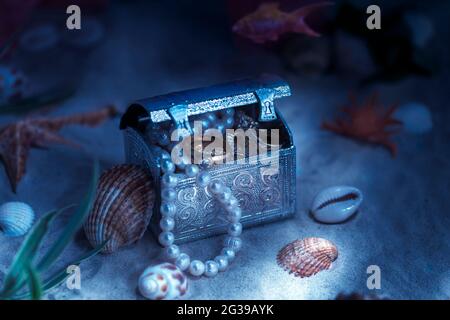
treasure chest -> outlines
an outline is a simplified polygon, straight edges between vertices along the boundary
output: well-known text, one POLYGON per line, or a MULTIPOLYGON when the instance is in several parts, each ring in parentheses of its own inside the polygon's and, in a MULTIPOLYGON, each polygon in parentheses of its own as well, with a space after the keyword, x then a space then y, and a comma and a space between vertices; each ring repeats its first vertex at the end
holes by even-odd
MULTIPOLYGON (((263 132, 265 140, 258 136, 258 150, 256 154, 235 146, 227 154, 241 154, 239 161, 225 161, 218 152, 209 157, 201 159, 200 169, 209 171, 210 176, 221 181, 230 188, 234 196, 238 199, 242 212, 241 224, 245 227, 255 226, 293 216, 296 210, 296 153, 291 133, 284 119, 274 104, 275 100, 290 95, 290 88, 286 82, 276 76, 264 75, 257 78, 240 80, 229 83, 163 95, 137 101, 131 104, 122 118, 120 126, 124 134, 126 161, 146 168, 155 182, 157 197, 152 218, 151 228, 155 235, 160 233, 159 225, 161 196, 161 168, 160 161, 163 156, 169 154, 179 140, 173 141, 173 130, 181 130, 185 136, 195 135, 199 128, 207 131, 210 127, 224 133, 224 142, 234 138, 229 133, 235 131, 256 133, 263 132), (268 141, 268 136, 277 141, 268 141), (276 153, 274 147, 277 143, 276 153), (265 155, 261 157, 263 150, 265 155)), ((206 188, 199 187, 194 178, 188 176, 181 170, 176 170, 179 178, 176 188, 175 242, 180 243, 226 233, 227 224, 223 216, 223 210, 206 188)), ((246 137, 248 149, 252 149, 250 138, 250 133, 246 137)), ((199 145, 204 146, 204 140, 199 145)))

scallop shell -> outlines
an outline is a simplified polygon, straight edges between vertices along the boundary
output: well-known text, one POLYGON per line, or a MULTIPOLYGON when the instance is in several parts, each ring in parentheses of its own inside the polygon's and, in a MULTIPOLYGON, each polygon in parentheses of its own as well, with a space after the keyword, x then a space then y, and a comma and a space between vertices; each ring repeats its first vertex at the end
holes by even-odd
POLYGON ((141 294, 148 299, 155 300, 170 300, 178 298, 184 295, 187 291, 188 282, 186 277, 178 267, 170 263, 164 263, 149 267, 144 270, 139 279, 138 287, 141 294))
POLYGON ((322 238, 304 238, 306 239, 296 240, 283 247, 279 252, 277 256, 277 262, 282 268, 298 277, 309 277, 323 270, 329 269, 338 256, 338 251, 335 245, 331 242, 322 238))
POLYGON ((22 202, 9 202, 0 206, 0 229, 6 236, 13 237, 17 237, 25 235, 29 231, 33 224, 35 216, 33 209, 27 204, 22 202))
POLYGON ((348 186, 334 186, 325 189, 322 191, 314 198, 311 209, 313 217, 318 221, 326 223, 339 223, 345 221, 357 211, 363 199, 363 196, 361 191, 354 187, 348 186))
POLYGON ((85 233, 92 246, 95 247, 101 244, 106 240, 109 240, 103 250, 103 253, 111 253, 122 247, 135 242, 140 239, 147 228, 151 218, 155 197, 152 181, 146 171, 138 166, 126 164, 113 167, 102 174, 99 181, 96 197, 92 210, 87 219, 84 226, 85 233))

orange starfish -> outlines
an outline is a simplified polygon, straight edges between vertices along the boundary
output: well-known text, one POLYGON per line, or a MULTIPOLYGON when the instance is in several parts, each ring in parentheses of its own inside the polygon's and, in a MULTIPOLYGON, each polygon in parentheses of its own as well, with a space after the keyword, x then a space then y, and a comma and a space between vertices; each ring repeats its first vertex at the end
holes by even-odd
POLYGON ((325 122, 322 124, 322 128, 364 142, 381 145, 388 149, 395 158, 397 151, 397 146, 390 139, 392 136, 400 131, 399 125, 402 125, 402 122, 392 117, 393 112, 396 110, 397 106, 393 105, 386 109, 382 108, 378 101, 378 95, 374 92, 362 106, 357 106, 357 101, 354 95, 350 94, 349 99, 351 103, 351 107, 345 107, 341 110, 348 115, 349 119, 336 119, 333 123, 325 122))
POLYGON ((15 123, 10 124, 0 130, 0 156, 4 163, 13 191, 16 192, 17 186, 26 171, 26 162, 28 157, 29 151, 32 147, 43 147, 50 143, 61 143, 74 146, 77 146, 77 144, 67 140, 60 136, 57 132, 65 126, 75 124, 91 126, 95 126, 118 113, 114 106, 108 106, 97 111, 84 113, 76 115, 65 116, 52 119, 44 118, 26 118, 15 123))

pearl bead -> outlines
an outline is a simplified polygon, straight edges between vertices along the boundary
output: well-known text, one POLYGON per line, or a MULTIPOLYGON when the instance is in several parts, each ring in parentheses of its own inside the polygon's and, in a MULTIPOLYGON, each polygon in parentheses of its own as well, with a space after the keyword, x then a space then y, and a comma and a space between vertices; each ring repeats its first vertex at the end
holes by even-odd
POLYGON ((222 192, 223 193, 218 194, 217 196, 217 200, 219 200, 223 205, 227 205, 232 196, 231 189, 227 187, 226 186, 222 192))
POLYGON ((184 271, 188 269, 190 265, 190 258, 187 254, 183 253, 181 253, 178 257, 175 262, 175 265, 182 271, 184 271))
POLYGON ((225 115, 231 117, 233 116, 235 112, 234 108, 228 108, 224 110, 225 115))
POLYGON ((170 139, 168 135, 165 133, 160 133, 158 136, 158 143, 162 146, 166 146, 170 143, 170 139))
POLYGON ((208 119, 203 119, 205 120, 202 120, 202 128, 204 129, 208 129, 210 126, 210 121, 206 120, 208 119))
POLYGON ((239 222, 239 219, 240 221, 242 215, 242 211, 241 211, 240 207, 233 207, 231 211, 230 209, 228 212, 228 216, 227 217, 230 222, 235 223, 239 222))
POLYGON ((168 202, 172 202, 176 200, 177 195, 175 190, 171 188, 163 188, 161 191, 161 198, 166 201, 168 202))
POLYGON ((160 212, 162 216, 167 217, 174 217, 174 216, 176 212, 176 206, 172 203, 162 203, 160 207, 160 212))
POLYGON ((234 118, 232 117, 227 117, 224 121, 224 123, 223 121, 225 127, 228 128, 232 128, 234 124, 234 118))
POLYGON ((180 255, 180 250, 178 246, 174 244, 173 244, 169 246, 165 249, 166 254, 169 259, 177 259, 180 255))
POLYGON ((216 127, 217 130, 223 133, 225 130, 226 129, 224 124, 221 122, 217 124, 216 127))
POLYGON ((201 173, 197 175, 197 184, 201 187, 206 187, 209 183, 211 180, 211 176, 206 172, 201 172, 201 173))
POLYGON ((174 240, 174 234, 170 232, 164 231, 165 232, 161 232, 158 238, 159 241, 162 246, 166 247, 173 244, 174 240))
POLYGON ((170 217, 165 217, 160 220, 160 226, 163 231, 170 231, 174 229, 175 223, 174 219, 170 217))
POLYGON ((204 273, 207 277, 211 277, 216 276, 219 270, 219 267, 217 262, 210 260, 209 260, 205 262, 205 269, 204 273))
POLYGON ((232 248, 235 252, 239 252, 242 247, 242 241, 241 239, 237 237, 227 236, 224 240, 224 246, 232 248))
POLYGON ((171 157, 170 154, 165 150, 162 149, 158 152, 160 152, 160 158, 163 159, 169 159, 170 161, 171 157))
POLYGON ((237 237, 241 235, 242 231, 242 224, 240 223, 234 223, 230 225, 229 226, 227 231, 230 236, 237 237))
POLYGON ((193 260, 190 264, 189 268, 189 272, 194 276, 201 276, 205 271, 205 264, 202 262, 198 260, 193 260))
POLYGON ((191 162, 189 158, 183 156, 183 157, 180 158, 176 165, 179 169, 183 170, 185 169, 187 165, 191 164, 191 162))
POLYGON ((201 164, 201 166, 206 167, 210 167, 213 163, 212 159, 211 158, 211 157, 207 158, 203 158, 201 164))
MULTIPOLYGON (((242 215, 238 200, 233 195, 231 189, 227 187, 219 180, 212 181, 211 175, 206 171, 201 172, 198 166, 190 163, 186 157, 183 166, 186 176, 193 178, 196 177, 196 183, 201 187, 207 187, 210 194, 221 203, 227 214, 227 218, 230 223, 227 229, 228 235, 223 241, 224 245, 220 255, 211 260, 204 262, 197 260, 191 261, 189 255, 180 252, 180 248, 174 244, 175 236, 171 231, 175 228, 175 222, 174 217, 178 209, 173 202, 177 199, 177 193, 175 189, 178 183, 178 176, 174 173, 175 167, 174 163, 169 159, 161 158, 161 169, 164 173, 161 179, 162 188, 161 193, 162 202, 160 207, 161 217, 159 224, 162 231, 158 238, 161 245, 165 247, 164 252, 169 259, 175 260, 175 264, 180 270, 184 271, 188 269, 192 276, 198 276, 204 275, 208 277, 213 277, 220 271, 225 271, 230 262, 235 258, 236 252, 242 248, 242 241, 239 237, 242 232, 242 225, 239 221, 242 215)), ((208 121, 213 119, 210 117, 208 121)))
POLYGON ((166 173, 162 176, 161 180, 162 184, 168 187, 175 187, 178 183, 178 178, 176 174, 172 173, 166 173))
POLYGON ((239 201, 233 196, 227 201, 227 208, 226 208, 228 211, 232 209, 231 208, 235 207, 239 205, 239 201))
POLYGON ((165 173, 173 173, 175 170, 175 166, 171 160, 169 159, 162 159, 161 162, 161 170, 165 173))
POLYGON ((218 265, 219 272, 220 271, 225 271, 228 266, 228 259, 227 257, 223 255, 218 255, 214 260, 218 265))
POLYGON ((229 247, 226 247, 221 250, 221 255, 226 257, 230 263, 233 259, 234 259, 236 254, 235 250, 229 247))
POLYGON ((188 177, 196 177, 199 172, 199 168, 198 166, 194 164, 189 164, 191 165, 187 165, 185 169, 185 172, 188 177))
POLYGON ((222 182, 215 180, 216 181, 211 181, 208 186, 208 189, 211 193, 215 194, 219 194, 223 192, 224 188, 224 186, 222 182))

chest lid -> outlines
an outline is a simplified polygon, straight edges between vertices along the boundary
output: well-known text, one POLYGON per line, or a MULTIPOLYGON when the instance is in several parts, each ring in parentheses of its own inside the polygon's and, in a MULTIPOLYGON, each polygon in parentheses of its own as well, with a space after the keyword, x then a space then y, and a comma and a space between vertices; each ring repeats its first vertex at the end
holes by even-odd
POLYGON ((126 112, 121 119, 120 128, 124 129, 128 127, 132 127, 139 130, 145 128, 149 122, 157 123, 171 120, 175 122, 178 127, 188 124, 188 118, 191 116, 223 109, 253 104, 258 103, 260 108, 259 115, 259 121, 271 121, 277 118, 273 101, 278 98, 290 96, 290 87, 286 82, 277 76, 266 74, 256 78, 245 79, 223 84, 177 92, 136 101, 129 106, 126 112))

